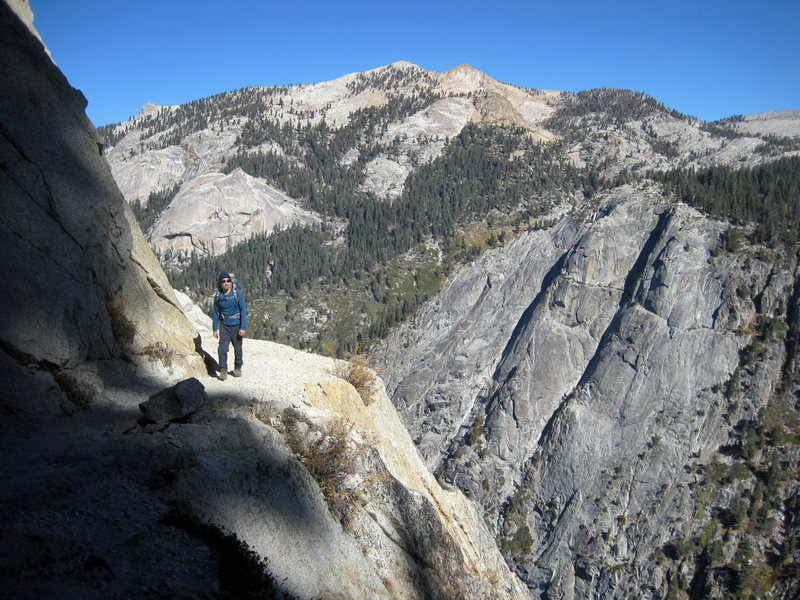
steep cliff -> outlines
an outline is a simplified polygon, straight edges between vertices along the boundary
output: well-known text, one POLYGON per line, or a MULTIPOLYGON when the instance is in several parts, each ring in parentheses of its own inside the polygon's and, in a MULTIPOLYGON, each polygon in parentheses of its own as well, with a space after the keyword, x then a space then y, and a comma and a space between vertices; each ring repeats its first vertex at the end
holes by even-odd
POLYGON ((203 362, 195 351, 194 332, 183 316, 168 282, 123 199, 101 154, 101 142, 84 112, 86 102, 81 93, 73 89, 48 57, 40 43, 3 3, 0 77, 4 91, 0 103, 3 200, 0 219, 3 261, 0 270, 6 288, 5 315, 0 326, 1 349, 23 368, 43 373, 73 368, 86 362, 124 356, 146 372, 158 375, 184 376, 203 372, 203 362))
MULTIPOLYGON (((431 468, 484 506, 487 520, 495 526, 500 545, 530 587, 550 597, 661 597, 670 589, 683 589, 695 596, 736 588, 736 552, 754 546, 766 590, 784 569, 770 554, 792 546, 798 523, 796 510, 797 478, 773 479, 765 492, 769 468, 796 471, 798 452, 796 392, 799 388, 794 343, 785 323, 796 324, 796 260, 782 251, 755 245, 726 249, 724 239, 729 227, 665 197, 657 187, 624 186, 599 197, 596 204, 548 229, 523 234, 504 247, 487 253, 468 269, 451 278, 439 296, 384 342, 378 355, 389 392, 431 468), (745 498, 753 527, 731 521, 735 498, 745 498), (761 443, 744 451, 751 431, 760 431, 761 443), (707 557, 715 543, 721 546, 713 560, 707 557), (774 446, 765 441, 765 434, 780 439, 774 446)), ((796 578, 779 582, 775 593, 797 593, 796 578)))

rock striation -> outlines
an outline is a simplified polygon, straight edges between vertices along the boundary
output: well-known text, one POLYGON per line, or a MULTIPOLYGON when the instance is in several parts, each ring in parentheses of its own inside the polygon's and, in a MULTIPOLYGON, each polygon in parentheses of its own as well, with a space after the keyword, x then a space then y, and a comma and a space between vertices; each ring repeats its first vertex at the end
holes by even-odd
POLYGON ((391 397, 430 467, 483 506, 504 550, 533 592, 549 598, 656 597, 676 582, 677 571, 653 558, 678 537, 698 532, 712 520, 713 511, 697 513, 698 507, 720 502, 722 513, 738 487, 704 488, 703 469, 726 457, 719 450, 738 444, 733 424, 755 422, 780 387, 796 390, 797 375, 786 375, 787 343, 780 335, 760 337, 754 324, 794 313, 797 272, 794 258, 757 246, 726 252, 720 244, 729 225, 705 218, 689 207, 667 201, 657 189, 624 186, 606 194, 579 220, 569 216, 551 228, 523 234, 502 248, 488 252, 467 269, 451 277, 440 294, 382 344, 377 356, 391 397), (754 345, 761 351, 759 363, 751 360, 754 345))

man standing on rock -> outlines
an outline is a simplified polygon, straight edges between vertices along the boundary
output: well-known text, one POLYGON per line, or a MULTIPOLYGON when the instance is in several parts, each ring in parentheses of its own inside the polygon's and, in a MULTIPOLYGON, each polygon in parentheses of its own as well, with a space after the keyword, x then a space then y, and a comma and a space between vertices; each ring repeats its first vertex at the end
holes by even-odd
POLYGON ((234 353, 234 368, 233 375, 239 378, 242 374, 241 369, 243 362, 242 340, 246 332, 246 323, 247 319, 245 298, 243 292, 234 286, 230 275, 226 272, 221 272, 218 281, 218 291, 215 297, 213 306, 212 321, 213 337, 219 339, 218 355, 220 368, 219 379, 224 381, 227 377, 227 357, 229 344, 233 343, 234 353))

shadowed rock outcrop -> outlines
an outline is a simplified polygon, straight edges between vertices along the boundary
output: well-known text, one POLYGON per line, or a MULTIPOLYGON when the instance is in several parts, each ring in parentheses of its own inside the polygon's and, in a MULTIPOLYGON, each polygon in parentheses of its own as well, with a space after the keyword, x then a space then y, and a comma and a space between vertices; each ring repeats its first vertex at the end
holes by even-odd
POLYGON ((194 332, 181 313, 171 288, 133 220, 104 160, 100 140, 84 112, 86 101, 81 93, 71 87, 46 54, 42 45, 3 3, 0 76, 4 92, 0 101, 0 172, 3 201, 0 216, 2 264, 0 271, 6 289, 5 312, 0 329, 1 348, 19 363, 44 369, 65 368, 111 357, 124 357, 152 375, 176 376, 202 372, 202 364, 195 351, 194 332))

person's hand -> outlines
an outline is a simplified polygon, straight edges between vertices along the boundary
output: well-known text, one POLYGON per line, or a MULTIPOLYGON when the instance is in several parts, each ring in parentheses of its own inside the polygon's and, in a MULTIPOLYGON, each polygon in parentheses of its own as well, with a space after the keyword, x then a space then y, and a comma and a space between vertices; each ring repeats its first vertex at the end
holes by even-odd
POLYGON ((218 339, 219 335, 218 331, 213 331, 213 337, 218 339))
POLYGON ((240 337, 244 337, 246 332, 245 330, 241 329, 238 332, 238 333, 240 337))

